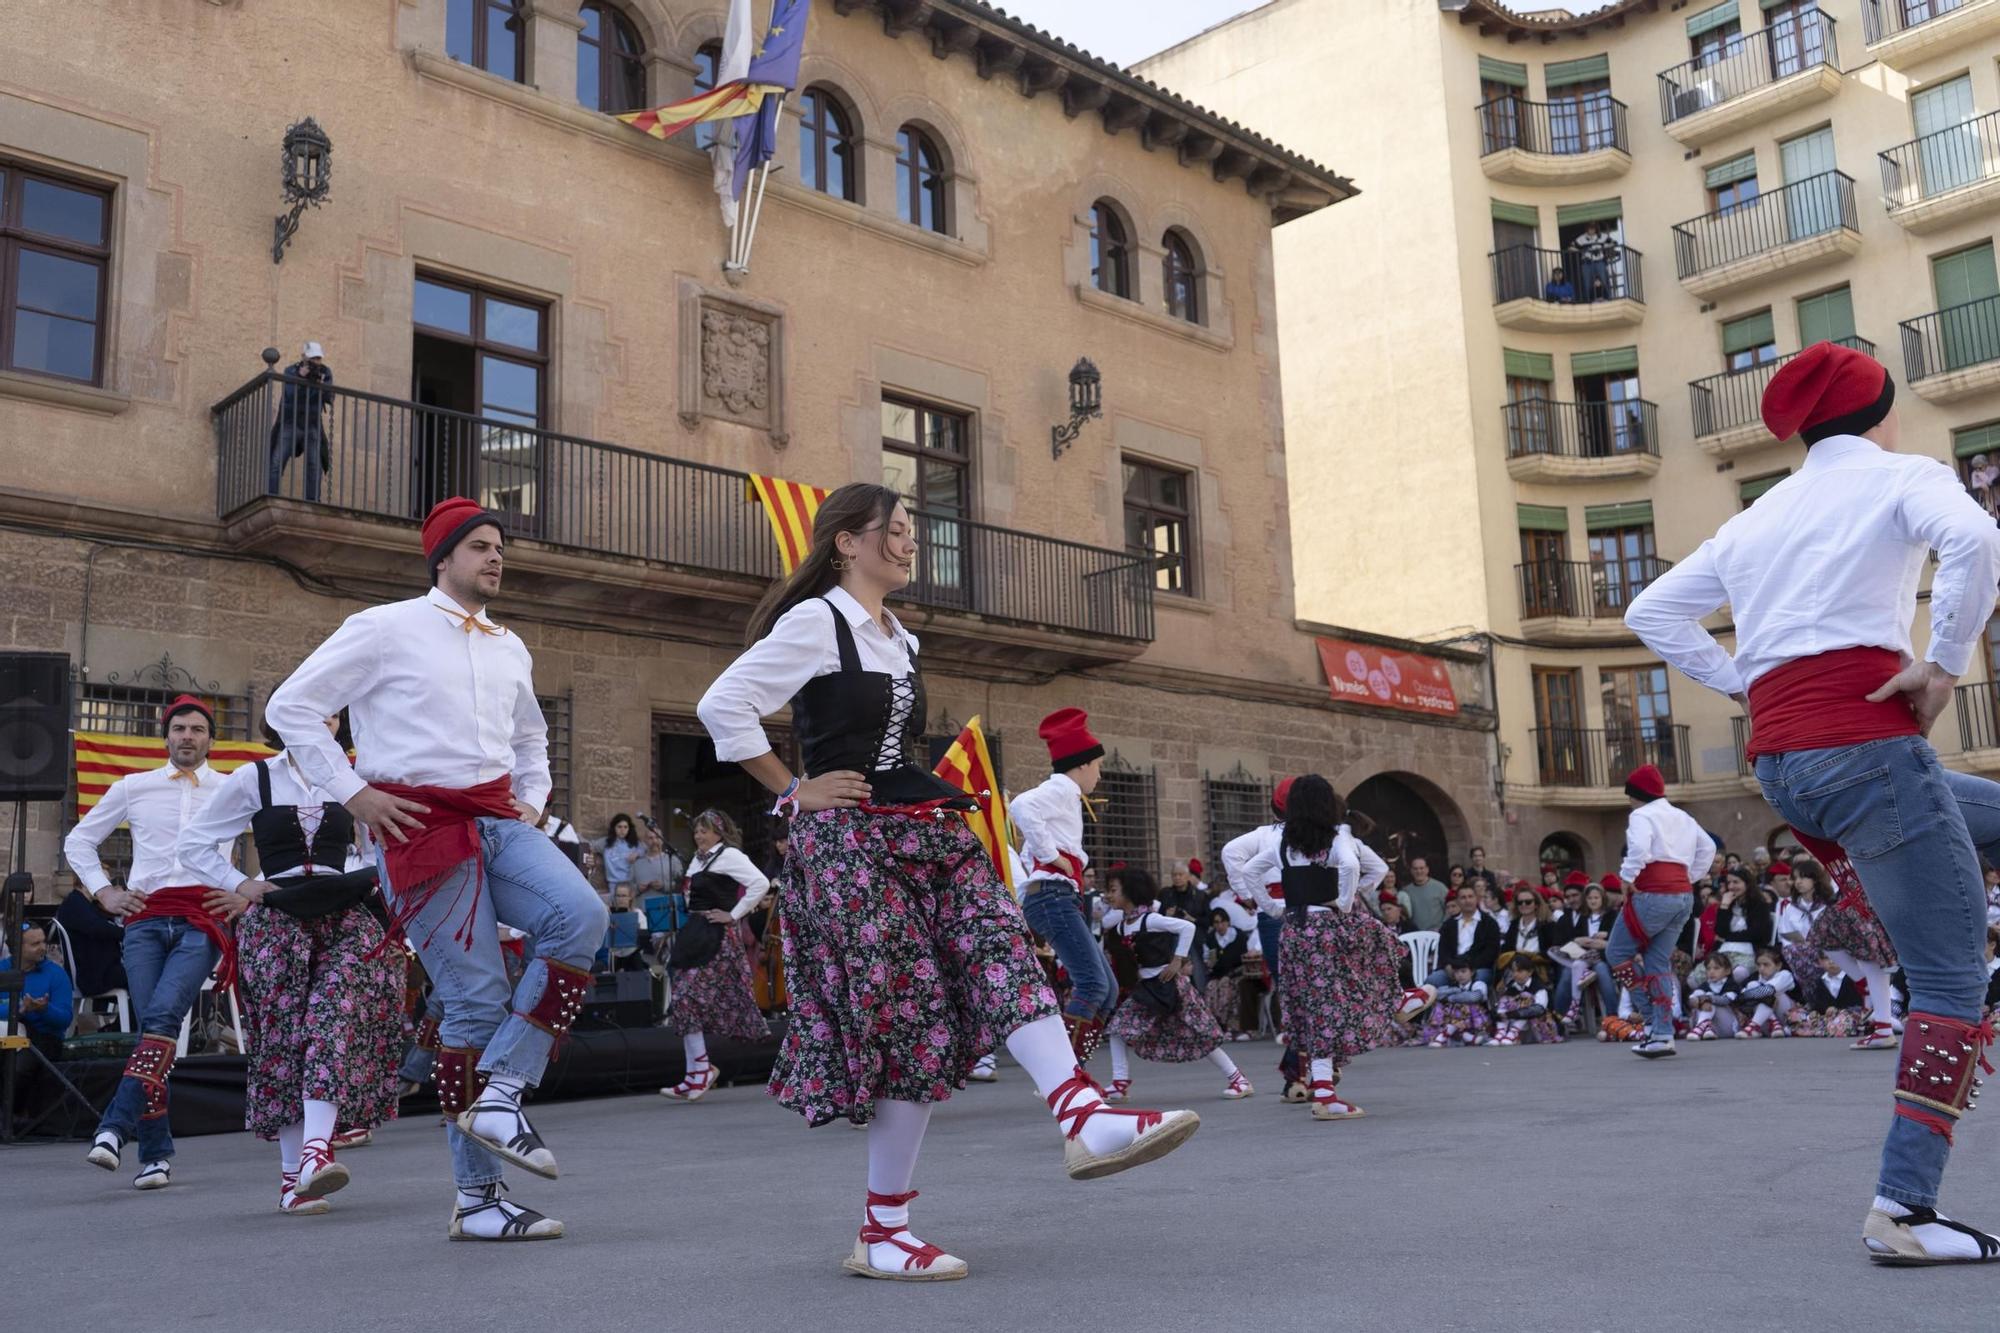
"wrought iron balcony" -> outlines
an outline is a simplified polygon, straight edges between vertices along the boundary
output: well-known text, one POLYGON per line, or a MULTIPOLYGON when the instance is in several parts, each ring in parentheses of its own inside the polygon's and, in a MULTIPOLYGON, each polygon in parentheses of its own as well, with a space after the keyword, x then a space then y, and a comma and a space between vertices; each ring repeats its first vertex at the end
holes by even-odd
MULTIPOLYGON (((1799 353, 1795 352, 1744 369, 1724 372, 1689 382, 1694 433, 1697 438, 1717 436, 1739 429, 1761 425, 1761 397, 1776 371, 1799 353)), ((1836 340, 1840 345, 1860 350, 1871 356, 1876 354, 1875 344, 1865 338, 1850 337, 1836 340)))
POLYGON ((1687 781, 1691 772, 1688 726, 1656 722, 1628 728, 1602 729, 1539 727, 1531 729, 1540 786, 1586 788, 1621 788, 1628 773, 1648 762, 1657 766, 1669 784, 1687 781))
MULTIPOLYGON (((743 472, 343 388, 322 390, 326 404, 308 450, 329 460, 324 472, 302 454, 273 467, 280 434, 305 438, 282 414, 299 410, 284 402, 285 375, 266 372, 215 405, 218 516, 228 522, 271 500, 299 501, 320 511, 360 519, 415 523, 439 499, 461 493, 504 516, 510 536, 574 555, 623 558, 737 581, 726 601, 754 600, 756 585, 778 578, 781 568, 772 529, 743 472)), ((1151 559, 919 510, 912 513, 921 546, 917 572, 901 600, 921 607, 1024 627, 1144 644, 1154 637, 1154 574, 1151 559)))
MULTIPOLYGON (((1879 153, 1885 207, 1897 220, 1914 229, 1925 229, 1913 219, 1919 214, 1961 214, 1960 197, 1983 193, 1977 186, 2000 186, 2000 111, 1995 111, 1920 137, 1879 153)), ((2000 189, 1990 189, 1985 203, 2000 202, 2000 189)), ((1978 206, 1979 200, 1963 198, 1968 208, 1978 206)))
MULTIPOLYGON (((1926 381, 2000 363, 2000 297, 1987 297, 1900 322, 1906 375, 1913 388, 1926 381)), ((1978 388, 1990 387, 1982 380, 1978 388)))
POLYGON ((1964 751, 1978 751, 2000 749, 2000 683, 1988 681, 1955 686, 1954 699, 1960 735, 1960 748, 1964 751))
POLYGON ((1672 562, 1652 557, 1607 561, 1538 560, 1515 565, 1524 619, 1556 618, 1619 621, 1634 598, 1672 566, 1672 562))
POLYGON ((1585 262, 1575 250, 1553 250, 1522 245, 1489 253, 1495 305, 1522 299, 1580 305, 1623 300, 1644 301, 1641 253, 1625 245, 1606 246, 1607 260, 1585 262), (1549 293, 1559 271, 1570 289, 1570 296, 1549 293))
POLYGON ((1482 139, 1482 157, 1513 149, 1540 156, 1574 157, 1606 150, 1628 152, 1626 105, 1604 92, 1579 98, 1550 102, 1536 102, 1509 96, 1498 97, 1477 107, 1482 139))
POLYGON ((1865 43, 1871 46, 1947 17, 1959 11, 1981 8, 1981 0, 1861 0, 1865 43))
POLYGON ((1658 455, 1657 405, 1648 400, 1636 399, 1614 402, 1557 402, 1533 398, 1502 406, 1509 458, 1548 456, 1584 460, 1607 459, 1635 454, 1658 455))
POLYGON ((1823 68, 1839 72, 1835 20, 1816 9, 1810 9, 1751 32, 1742 34, 1694 58, 1659 73, 1658 86, 1662 124, 1669 126, 1803 73, 1823 68))
POLYGON ((1761 255, 1781 259, 1776 253, 1794 244, 1846 231, 1859 233, 1852 179, 1839 171, 1829 171, 1794 182, 1729 208, 1687 220, 1673 227, 1677 273, 1684 281, 1761 255))

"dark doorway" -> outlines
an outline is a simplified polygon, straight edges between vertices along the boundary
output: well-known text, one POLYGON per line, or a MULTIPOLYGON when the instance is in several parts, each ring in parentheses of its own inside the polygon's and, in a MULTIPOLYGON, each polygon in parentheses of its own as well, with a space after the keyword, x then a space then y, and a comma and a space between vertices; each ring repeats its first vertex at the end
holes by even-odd
MULTIPOLYGON (((775 818, 769 814, 772 796, 736 763, 718 761, 712 741, 695 718, 655 717, 655 814, 674 849, 685 859, 693 854, 692 820, 704 810, 714 808, 730 816, 743 831, 745 851, 757 866, 769 868, 775 818)), ((789 764, 795 764, 790 731, 767 728, 777 752, 789 764)))
POLYGON ((1538 851, 1539 867, 1554 868, 1562 877, 1573 871, 1586 871, 1586 852, 1583 842, 1577 835, 1562 831, 1549 833, 1544 839, 1538 851))
POLYGON ((419 412, 415 423, 413 516, 422 517, 442 498, 473 493, 471 422, 452 413, 470 415, 476 407, 475 353, 469 345, 418 333, 413 338, 413 400, 422 407, 445 409, 443 412, 419 412))
POLYGON ((1362 782, 1348 797, 1349 810, 1373 824, 1362 839, 1384 859, 1396 873, 1399 882, 1409 882, 1408 862, 1419 855, 1426 859, 1437 878, 1444 878, 1444 868, 1449 864, 1447 840, 1441 819, 1428 801, 1407 783, 1385 773, 1362 782))

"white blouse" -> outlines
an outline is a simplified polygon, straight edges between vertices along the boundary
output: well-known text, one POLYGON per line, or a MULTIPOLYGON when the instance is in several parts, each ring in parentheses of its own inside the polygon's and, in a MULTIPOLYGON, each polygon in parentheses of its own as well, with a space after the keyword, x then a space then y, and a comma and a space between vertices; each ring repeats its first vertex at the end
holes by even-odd
POLYGON ((740 849, 723 843, 709 853, 697 855, 687 870, 690 875, 709 872, 727 876, 745 889, 743 895, 731 910, 732 920, 741 921, 755 911, 769 893, 769 880, 740 849))
MULTIPOLYGON (((1176 938, 1175 955, 1177 959, 1187 957, 1197 930, 1192 921, 1162 914, 1150 908, 1139 911, 1129 917, 1122 910, 1113 908, 1106 913, 1102 922, 1103 928, 1129 938, 1145 930, 1173 934, 1176 938)), ((1155 979, 1164 969, 1164 965, 1138 968, 1138 975, 1143 979, 1155 979)))
MULTIPOLYGON (((212 797, 181 831, 177 852, 183 867, 202 884, 232 892, 251 877, 231 864, 226 853, 263 805, 254 763, 246 763, 222 779, 212 797)), ((287 753, 268 761, 273 805, 300 807, 301 824, 308 841, 316 831, 321 805, 337 802, 331 793, 311 785, 301 775, 295 762, 287 753)), ((312 874, 338 874, 367 864, 350 846, 340 866, 312 865, 312 874)), ((306 873, 302 867, 291 873, 306 873)))

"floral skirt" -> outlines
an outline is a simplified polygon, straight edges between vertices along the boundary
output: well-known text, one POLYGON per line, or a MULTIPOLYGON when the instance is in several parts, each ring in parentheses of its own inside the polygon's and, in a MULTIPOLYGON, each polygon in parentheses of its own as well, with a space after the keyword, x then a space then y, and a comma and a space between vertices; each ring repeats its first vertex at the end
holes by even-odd
POLYGON ((1843 950, 1862 962, 1873 963, 1893 971, 1898 965, 1897 955, 1886 929, 1872 912, 1866 915, 1837 904, 1821 914, 1808 933, 1807 946, 1812 952, 1809 972, 1794 974, 1801 985, 1809 985, 1811 976, 1817 973, 1820 954, 1829 950, 1843 950))
POLYGON ((1520 1039, 1523 1043, 1546 1044, 1558 1044, 1564 1040, 1561 1029, 1554 1016, 1546 1014, 1530 1019, 1521 1019, 1514 1017, 1512 1010, 1533 1007, 1531 1003, 1523 1001, 1512 1001, 1504 996, 1495 1006, 1500 1020, 1521 1023, 1520 1039))
POLYGON ((1046 975, 1036 958, 1020 908, 998 879, 989 858, 963 819, 879 815, 845 808, 801 815, 793 824, 783 901, 784 955, 791 998, 791 1019, 770 1080, 770 1093, 816 1126, 840 1118, 865 1125, 878 1098, 925 1103, 943 1100, 965 1083, 972 1064, 1020 1026, 1058 1013, 1046 975))
POLYGON ((1342 1063, 1369 1050, 1394 1044, 1404 1035, 1393 1019, 1402 997, 1398 971, 1398 938, 1376 919, 1358 910, 1288 915, 1283 937, 1283 954, 1278 983, 1287 1035, 1305 1058, 1329 1058, 1342 1063))
POLYGON ((671 994, 666 1015, 666 1026, 681 1036, 694 1032, 741 1041, 765 1041, 770 1031, 754 1000, 750 968, 736 926, 724 928, 722 940, 715 956, 705 965, 671 973, 671 994))
POLYGON ((1869 1035, 1872 1031, 1872 1012, 1866 1009, 1835 1010, 1817 1014, 1802 1007, 1795 1007, 1785 1020, 1794 1036, 1803 1037, 1848 1038, 1869 1035))
POLYGON ((334 1102, 341 1128, 370 1128, 393 1118, 396 1109, 397 1069, 403 1046, 402 1009, 406 963, 402 950, 390 949, 381 958, 367 956, 384 937, 380 923, 361 906, 304 921, 272 908, 252 906, 236 927, 247 1043, 246 1128, 267 1140, 301 1117, 305 1098, 334 1102))
POLYGON ((1245 1031, 1242 1021, 1242 978, 1237 972, 1224 977, 1210 977, 1203 993, 1204 1002, 1220 1028, 1226 1035, 1245 1031))
POLYGON ((1491 1016, 1485 1004, 1439 1001, 1429 1012, 1417 1038, 1417 1044, 1426 1044, 1440 1037, 1454 1041, 1467 1033, 1484 1036, 1491 1024, 1491 1016))
POLYGON ((1157 1015, 1129 997, 1120 1005, 1104 1031, 1123 1040, 1132 1054, 1144 1060, 1166 1063, 1181 1063, 1204 1059, 1222 1043, 1223 1035, 1219 1022, 1184 975, 1174 982, 1182 1003, 1172 1015, 1157 1015))

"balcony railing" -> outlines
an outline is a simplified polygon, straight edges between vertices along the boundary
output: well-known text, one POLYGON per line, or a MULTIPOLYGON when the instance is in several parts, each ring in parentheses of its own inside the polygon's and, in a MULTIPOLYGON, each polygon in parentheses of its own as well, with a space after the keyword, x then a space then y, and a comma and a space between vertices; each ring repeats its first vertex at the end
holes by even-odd
POLYGON ((1660 108, 1663 125, 1672 123, 1820 65, 1839 66, 1834 20, 1815 8, 1742 35, 1658 75, 1660 108))
MULTIPOLYGON (((281 434, 300 441, 308 422, 280 421, 281 415, 313 415, 284 402, 285 376, 266 372, 212 408, 218 451, 218 516, 226 519, 267 495, 301 501, 354 515, 415 522, 439 499, 461 493, 504 516, 510 535, 576 551, 637 559, 756 580, 773 580, 782 572, 772 531, 742 472, 348 389, 324 389, 323 427, 279 473, 273 464, 281 434), (328 468, 317 467, 321 439, 328 468)), ((920 545, 917 572, 902 599, 928 608, 963 611, 1006 622, 1141 642, 1154 637, 1154 591, 1151 559, 919 510, 912 513, 920 545)))
POLYGON ((1657 765, 1668 783, 1687 781, 1690 773, 1689 727, 1660 722, 1610 730, 1539 726, 1531 731, 1536 753, 1540 786, 1579 788, 1620 788, 1630 771, 1646 763, 1657 765))
POLYGON ((1803 240, 1842 229, 1859 230, 1852 179, 1839 171, 1829 171, 1794 182, 1735 206, 1684 221, 1673 228, 1678 276, 1684 279, 1803 240))
POLYGON ((1900 322, 1906 376, 1912 382, 2000 360, 2000 296, 1987 297, 1900 322))
POLYGON ((1495 305, 1526 298, 1562 304, 1584 304, 1625 299, 1643 302, 1642 253, 1623 245, 1605 246, 1606 259, 1584 260, 1575 249, 1553 250, 1521 245, 1489 253, 1495 305), (1549 289, 1560 271, 1570 290, 1568 297, 1549 289))
POLYGON ((1644 398, 1613 402, 1553 402, 1533 397, 1503 406, 1509 458, 1545 455, 1583 459, 1602 459, 1637 453, 1658 454, 1657 406, 1644 398))
POLYGON ((1862 0, 1861 4, 1865 42, 1871 45, 1959 9, 1967 0, 1862 0))
POLYGON ((1515 565, 1524 619, 1555 617, 1583 619, 1620 619, 1634 597, 1671 567, 1671 562, 1652 557, 1605 561, 1540 560, 1515 565))
POLYGON ((1628 151, 1626 105, 1604 92, 1579 98, 1552 102, 1536 102, 1514 97, 1500 97, 1477 106, 1482 138, 1482 157, 1510 149, 1546 156, 1575 156, 1608 149, 1628 151))
POLYGON ((1988 681, 1955 686, 1954 695, 1960 735, 1960 747, 1963 751, 2000 749, 2000 683, 1988 681))
POLYGON ((1879 153, 1885 205, 1893 211, 2000 175, 2000 111, 1995 111, 1923 136, 1879 153))
MULTIPOLYGON (((1761 422, 1761 399, 1765 389, 1778 369, 1799 353, 1794 352, 1744 369, 1725 372, 1690 382, 1692 417, 1695 437, 1712 436, 1761 422)), ((1876 355, 1875 345, 1865 338, 1849 337, 1836 340, 1840 345, 1876 355)))

